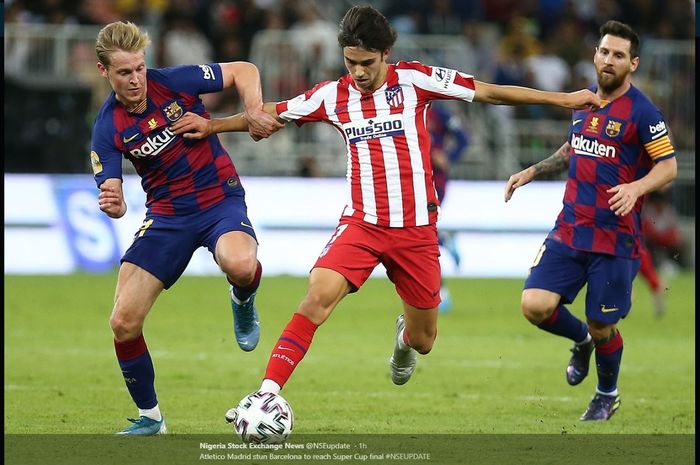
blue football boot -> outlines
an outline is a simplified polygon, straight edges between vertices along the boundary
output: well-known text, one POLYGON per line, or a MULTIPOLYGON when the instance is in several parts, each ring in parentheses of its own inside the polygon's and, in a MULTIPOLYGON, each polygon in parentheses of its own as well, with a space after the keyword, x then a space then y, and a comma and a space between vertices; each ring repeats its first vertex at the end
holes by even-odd
POLYGON ((138 419, 128 418, 126 419, 133 424, 120 432, 116 433, 117 435, 134 436, 147 436, 165 434, 167 433, 167 428, 163 417, 160 421, 158 421, 141 415, 138 419))
POLYGON ((260 336, 260 327, 258 314, 254 303, 255 297, 255 292, 244 302, 238 305, 234 300, 233 289, 231 287, 231 304, 233 313, 234 325, 234 331, 237 342, 240 348, 245 351, 252 351, 257 346, 260 336))

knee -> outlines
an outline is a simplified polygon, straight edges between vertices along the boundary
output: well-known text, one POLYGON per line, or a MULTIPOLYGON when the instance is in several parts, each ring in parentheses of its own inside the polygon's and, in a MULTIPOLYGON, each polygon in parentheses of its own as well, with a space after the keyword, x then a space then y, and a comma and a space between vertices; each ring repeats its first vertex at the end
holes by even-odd
POLYGON ((535 298, 525 293, 523 293, 521 300, 521 310, 525 318, 534 325, 538 325, 551 316, 556 307, 544 302, 540 299, 535 298))
POLYGON ((611 325, 597 324, 589 321, 589 332, 594 341, 607 341, 611 339, 615 336, 616 332, 616 325, 611 325))
POLYGON ((110 318, 110 325, 115 339, 120 342, 134 339, 142 333, 143 326, 143 322, 138 319, 129 317, 129 315, 124 313, 119 313, 115 311, 110 318))
POLYGON ((258 263, 256 256, 231 254, 219 259, 219 265, 223 272, 238 286, 244 287, 252 283, 255 277, 258 263))

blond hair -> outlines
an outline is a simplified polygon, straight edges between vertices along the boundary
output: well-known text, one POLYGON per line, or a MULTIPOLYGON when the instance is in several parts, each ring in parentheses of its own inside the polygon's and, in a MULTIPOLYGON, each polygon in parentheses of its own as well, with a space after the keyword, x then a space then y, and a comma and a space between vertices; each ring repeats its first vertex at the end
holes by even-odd
POLYGON ((111 61, 111 54, 117 51, 136 52, 145 50, 151 42, 147 33, 139 29, 134 23, 126 21, 117 21, 109 24, 102 28, 98 34, 96 41, 96 52, 98 61, 105 66, 109 66, 111 61))

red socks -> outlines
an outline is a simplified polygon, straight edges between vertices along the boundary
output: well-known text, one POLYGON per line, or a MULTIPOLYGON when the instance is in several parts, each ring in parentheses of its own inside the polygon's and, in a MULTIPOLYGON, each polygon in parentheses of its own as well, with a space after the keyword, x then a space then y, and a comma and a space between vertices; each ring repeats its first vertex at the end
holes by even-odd
POLYGON ((274 381, 282 388, 298 364, 303 358, 311 343, 314 334, 318 326, 302 315, 295 312, 292 318, 283 331, 278 341, 272 351, 265 373, 265 379, 269 379, 274 381))
POLYGON ((640 247, 640 274, 647 280, 650 288, 653 292, 658 292, 660 285, 660 281, 658 275, 654 266, 652 258, 650 253, 646 247, 640 247))

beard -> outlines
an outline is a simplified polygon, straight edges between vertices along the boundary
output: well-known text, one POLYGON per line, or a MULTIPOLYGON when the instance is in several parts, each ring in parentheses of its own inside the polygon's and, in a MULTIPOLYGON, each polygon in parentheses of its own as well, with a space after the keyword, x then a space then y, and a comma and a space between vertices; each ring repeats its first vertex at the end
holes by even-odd
POLYGON ((626 75, 617 75, 605 73, 601 70, 596 72, 597 76, 597 82, 600 89, 606 93, 611 93, 620 87, 621 87, 625 80, 626 75))

